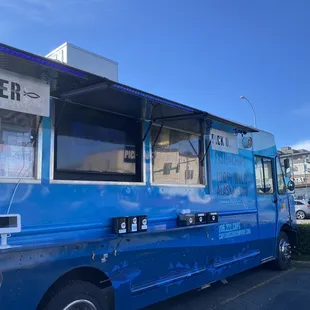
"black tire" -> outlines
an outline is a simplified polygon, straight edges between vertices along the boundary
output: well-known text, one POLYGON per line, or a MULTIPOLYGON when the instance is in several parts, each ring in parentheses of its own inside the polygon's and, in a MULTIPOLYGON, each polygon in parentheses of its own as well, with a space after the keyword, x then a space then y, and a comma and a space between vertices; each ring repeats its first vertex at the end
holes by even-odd
POLYGON ((78 309, 101 310, 107 310, 111 309, 109 306, 109 295, 104 293, 106 289, 102 290, 93 284, 88 282, 82 281, 71 281, 63 286, 57 291, 51 294, 49 300, 43 310, 65 310, 71 303, 72 307, 70 310, 78 309), (76 305, 73 303, 77 303, 76 305), (80 307, 85 306, 82 308, 80 307))
POLYGON ((287 234, 285 232, 281 231, 279 235, 277 246, 277 258, 274 263, 274 267, 278 270, 286 270, 290 268, 291 266, 291 248, 287 234))

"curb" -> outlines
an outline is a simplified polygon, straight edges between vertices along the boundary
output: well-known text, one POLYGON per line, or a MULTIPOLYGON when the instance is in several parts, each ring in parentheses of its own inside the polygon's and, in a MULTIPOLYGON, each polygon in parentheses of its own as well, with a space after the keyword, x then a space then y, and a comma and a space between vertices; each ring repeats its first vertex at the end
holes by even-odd
POLYGON ((310 268, 310 261, 304 261, 292 260, 292 264, 293 266, 306 267, 310 268))

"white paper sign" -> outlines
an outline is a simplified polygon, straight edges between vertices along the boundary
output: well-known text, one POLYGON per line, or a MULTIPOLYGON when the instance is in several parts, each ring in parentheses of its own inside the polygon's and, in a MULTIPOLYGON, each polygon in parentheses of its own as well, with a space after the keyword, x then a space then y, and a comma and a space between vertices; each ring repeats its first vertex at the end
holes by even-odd
POLYGON ((238 147, 237 138, 234 134, 219 130, 215 129, 212 129, 210 135, 212 149, 214 150, 231 153, 238 154, 238 147))
POLYGON ((0 69, 0 109, 4 109, 42 116, 49 116, 50 112, 50 105, 49 101, 50 91, 50 85, 46 82, 8 71, 0 69))
POLYGON ((0 177, 11 178, 33 178, 34 152, 34 148, 31 146, 20 146, 6 145, 0 144, 0 177))

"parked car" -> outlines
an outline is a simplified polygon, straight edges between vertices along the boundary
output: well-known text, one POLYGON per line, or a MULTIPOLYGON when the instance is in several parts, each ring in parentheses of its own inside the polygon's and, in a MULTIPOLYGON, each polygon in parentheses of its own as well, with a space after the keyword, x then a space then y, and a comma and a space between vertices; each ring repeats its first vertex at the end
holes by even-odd
POLYGON ((296 218, 299 220, 306 219, 304 218, 310 217, 310 204, 308 203, 304 200, 295 200, 295 210, 296 218))

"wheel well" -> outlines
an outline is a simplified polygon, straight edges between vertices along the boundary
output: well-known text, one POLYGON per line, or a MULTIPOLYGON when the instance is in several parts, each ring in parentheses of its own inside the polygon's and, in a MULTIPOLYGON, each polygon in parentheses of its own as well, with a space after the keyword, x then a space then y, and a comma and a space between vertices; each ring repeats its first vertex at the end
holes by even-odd
MULTIPOLYGON (((93 267, 80 267, 73 269, 66 273, 56 280, 46 292, 43 297, 37 309, 39 310, 44 309, 45 306, 50 299, 50 298, 59 288, 63 286, 70 281, 79 280, 89 282, 95 285, 101 289, 112 287, 112 283, 111 282, 105 273, 93 267)), ((111 298, 115 298, 112 295, 111 298)))
POLYGON ((285 224, 281 227, 281 231, 285 232, 287 235, 291 245, 293 249, 296 247, 297 243, 297 235, 295 230, 293 230, 291 226, 287 224, 285 224))
POLYGON ((299 209, 297 209, 295 213, 298 213, 296 212, 300 211, 306 214, 303 210, 299 209))
POLYGON ((292 230, 291 226, 287 224, 283 224, 285 225, 282 225, 281 230, 282 231, 286 232, 292 230))

